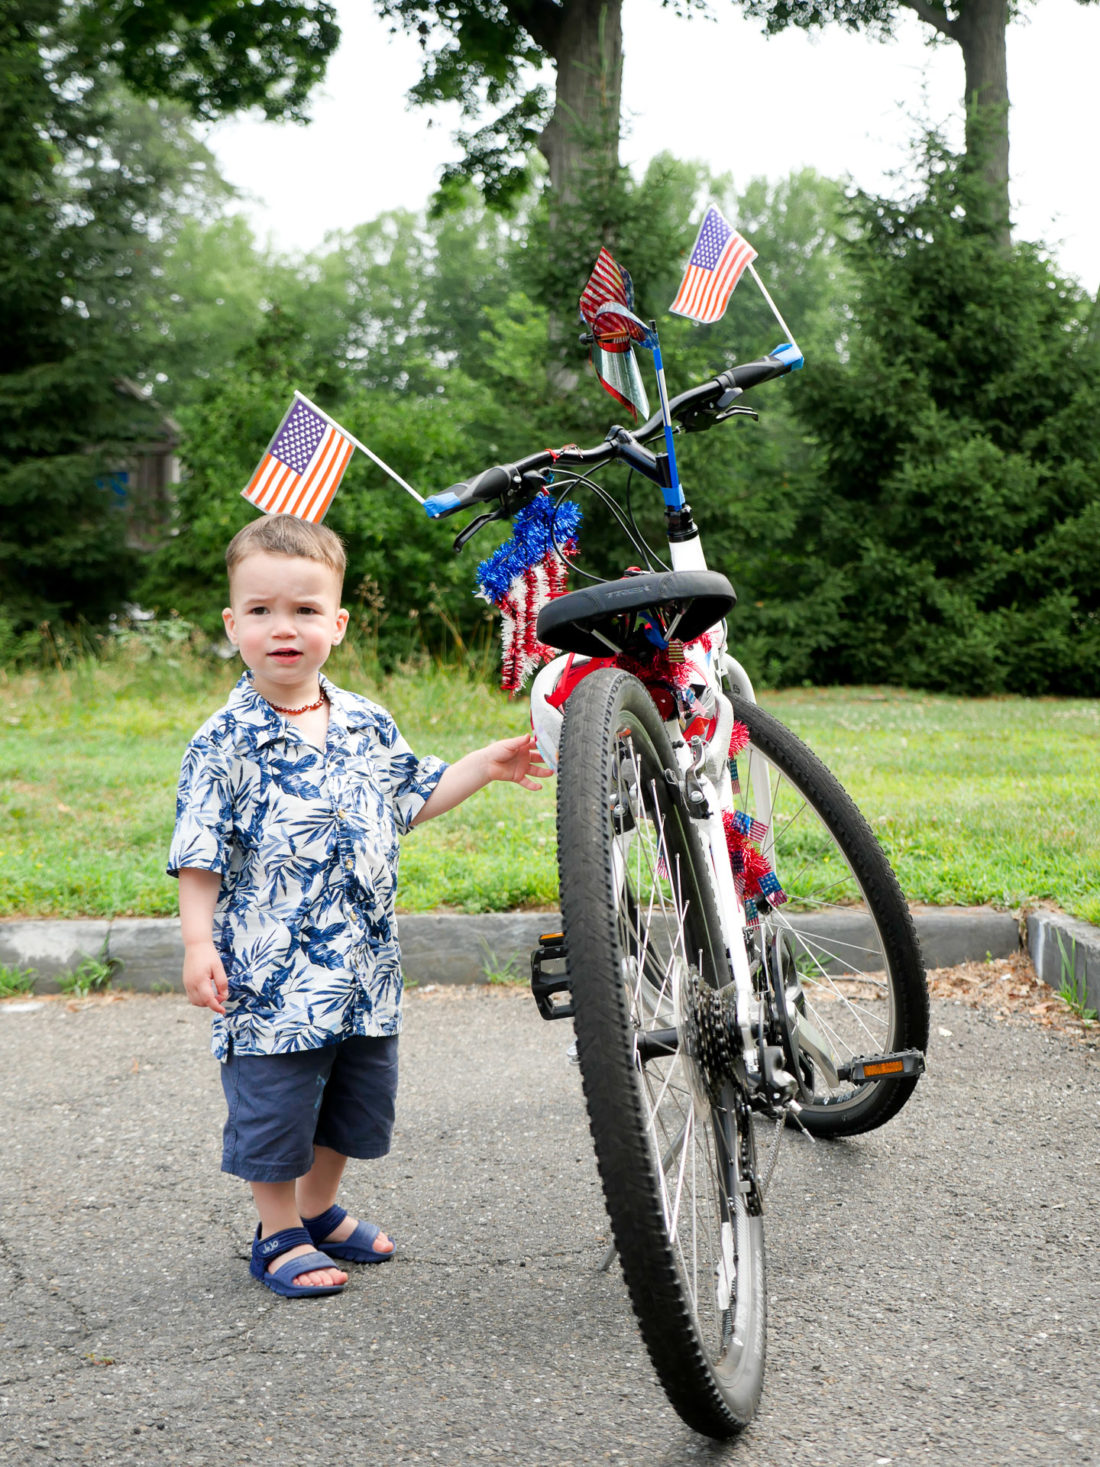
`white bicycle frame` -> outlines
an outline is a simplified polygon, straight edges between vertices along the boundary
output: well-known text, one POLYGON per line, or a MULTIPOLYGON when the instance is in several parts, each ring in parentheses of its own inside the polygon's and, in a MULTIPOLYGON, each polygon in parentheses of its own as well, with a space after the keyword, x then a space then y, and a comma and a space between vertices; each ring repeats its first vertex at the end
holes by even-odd
MULTIPOLYGON (((690 774, 705 798, 708 815, 696 821, 707 856, 727 958, 735 987, 737 1013, 744 1060, 752 1078, 759 1076, 757 1032, 762 1002, 754 990, 747 952, 745 912, 735 887, 721 812, 733 809, 733 792, 727 759, 734 718, 733 707, 723 688, 723 673, 742 698, 756 702, 752 684, 743 667, 726 650, 726 627, 723 621, 710 629, 710 647, 706 652, 692 653, 691 666, 704 688, 704 704, 717 712, 710 740, 688 747, 675 716, 665 723, 683 778, 690 774)), ((562 655, 544 666, 536 676, 530 692, 532 726, 543 760, 556 770, 563 713, 548 701, 571 658, 562 655)), ((774 867, 770 784, 766 767, 758 771, 753 781, 757 818, 768 828, 764 853, 774 867)), ((673 571, 707 569, 699 534, 690 540, 669 544, 673 571)), ((590 659, 573 656, 573 665, 590 659)))

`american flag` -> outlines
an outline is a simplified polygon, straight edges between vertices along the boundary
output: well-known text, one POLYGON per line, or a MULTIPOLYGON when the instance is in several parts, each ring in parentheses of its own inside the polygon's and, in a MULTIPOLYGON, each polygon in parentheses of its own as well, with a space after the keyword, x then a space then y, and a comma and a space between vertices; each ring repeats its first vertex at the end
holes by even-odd
POLYGON ((718 321, 723 315, 733 290, 745 269, 757 255, 749 242, 734 230, 715 206, 710 205, 703 220, 680 287, 670 311, 702 323, 718 321))
POLYGON ((592 272, 580 298, 579 309, 581 316, 589 325, 593 323, 597 309, 603 304, 611 302, 633 308, 633 287, 629 273, 619 265, 605 248, 601 248, 592 272))
POLYGON ((242 492, 243 496, 266 513, 287 513, 318 524, 323 519, 354 451, 354 444, 338 425, 300 398, 296 398, 285 416, 247 487, 242 492))

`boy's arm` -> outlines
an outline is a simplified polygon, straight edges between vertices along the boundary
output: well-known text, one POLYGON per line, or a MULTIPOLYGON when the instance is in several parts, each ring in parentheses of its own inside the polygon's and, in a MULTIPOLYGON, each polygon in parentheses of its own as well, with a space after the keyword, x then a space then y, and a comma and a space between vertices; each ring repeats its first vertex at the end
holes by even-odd
POLYGON ((540 782, 554 772, 541 762, 533 735, 526 734, 496 742, 466 755, 444 771, 431 795, 412 822, 414 826, 453 808, 470 796, 494 781, 513 782, 533 791, 541 789, 540 782))
POLYGON ((183 986, 192 1005, 210 1007, 215 1013, 225 1014, 224 1002, 228 994, 228 983, 224 968, 213 942, 213 918, 221 883, 220 873, 197 868, 184 868, 179 871, 179 903, 182 937, 184 945, 183 986))

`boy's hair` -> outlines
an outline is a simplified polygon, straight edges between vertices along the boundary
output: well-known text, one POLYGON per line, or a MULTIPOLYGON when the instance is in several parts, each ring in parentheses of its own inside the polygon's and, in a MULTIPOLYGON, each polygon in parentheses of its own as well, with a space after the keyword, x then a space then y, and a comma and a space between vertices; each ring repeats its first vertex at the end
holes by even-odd
POLYGON ((289 514, 275 514, 263 516, 250 522, 232 538, 226 550, 227 571, 231 584, 235 567, 250 554, 259 552, 305 558, 325 564, 337 574, 341 589, 346 569, 346 555, 343 543, 335 532, 320 524, 313 523, 289 514))

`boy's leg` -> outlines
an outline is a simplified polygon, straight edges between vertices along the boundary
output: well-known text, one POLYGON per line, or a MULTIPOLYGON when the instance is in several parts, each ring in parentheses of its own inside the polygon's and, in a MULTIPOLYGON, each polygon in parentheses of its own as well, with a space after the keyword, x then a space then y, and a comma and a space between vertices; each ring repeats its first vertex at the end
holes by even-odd
MULTIPOLYGON (((250 1186, 260 1219, 260 1238, 290 1228, 301 1228, 303 1224, 295 1198, 295 1181, 277 1183, 251 1182, 250 1186)), ((347 1282, 348 1274, 334 1265, 331 1269, 317 1270, 295 1276, 292 1282, 299 1287, 340 1285, 347 1282)), ((268 1273, 297 1256, 316 1251, 312 1245, 299 1245, 275 1256, 268 1266, 268 1273)))
MULTIPOLYGON (((220 1070, 228 1108, 223 1147, 223 1169, 249 1182, 259 1215, 261 1239, 288 1228, 300 1229, 304 1225, 295 1200, 296 1181, 312 1167, 314 1134, 325 1082, 336 1053, 324 1049, 283 1054, 254 1056, 231 1054, 220 1070)), ((298 1275, 294 1282, 300 1286, 332 1286, 347 1282, 347 1272, 333 1264, 331 1268, 298 1275)), ((317 1250, 303 1243, 276 1255, 267 1263, 269 1272, 294 1257, 317 1250)))
MULTIPOLYGON (((296 1204, 302 1218, 318 1218, 335 1204, 341 1180, 348 1157, 326 1145, 314 1144, 314 1165, 307 1174, 298 1180, 296 1188, 296 1204)), ((350 1237, 358 1225, 358 1219, 347 1215, 327 1237, 324 1242, 340 1243, 350 1237)), ((383 1232, 379 1234, 372 1245, 378 1253, 393 1252, 393 1243, 383 1232)))
MULTIPOLYGON (((348 1038, 335 1048, 332 1067, 328 1074, 314 1134, 314 1166, 298 1182, 297 1199, 303 1219, 317 1219, 336 1203, 340 1183, 348 1156, 364 1159, 380 1158, 389 1152, 394 1122, 398 1071, 398 1035, 382 1037, 358 1036, 348 1038)), ((345 1242, 357 1228, 359 1219, 347 1216, 318 1244, 345 1242)), ((393 1253, 393 1242, 380 1232, 371 1245, 377 1254, 393 1253)))

